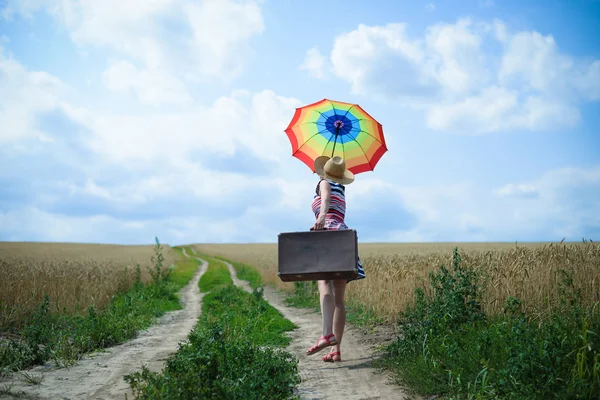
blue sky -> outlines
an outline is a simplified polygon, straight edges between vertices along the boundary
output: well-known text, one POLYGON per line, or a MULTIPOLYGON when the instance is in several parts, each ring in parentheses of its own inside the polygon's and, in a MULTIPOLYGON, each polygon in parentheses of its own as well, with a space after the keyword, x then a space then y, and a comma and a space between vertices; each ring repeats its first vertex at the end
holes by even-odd
POLYGON ((309 208, 317 179, 303 163, 291 156, 291 148, 284 131, 297 107, 327 98, 360 104, 383 125, 389 150, 373 172, 361 173, 347 189, 347 224, 358 230, 360 241, 546 241, 600 239, 600 51, 600 1, 344 1, 123 0, 89 1, 3 0, 0 9, 0 240, 124 243, 151 243, 156 235, 164 243, 219 242, 276 242, 278 233, 308 229, 315 219, 309 208))

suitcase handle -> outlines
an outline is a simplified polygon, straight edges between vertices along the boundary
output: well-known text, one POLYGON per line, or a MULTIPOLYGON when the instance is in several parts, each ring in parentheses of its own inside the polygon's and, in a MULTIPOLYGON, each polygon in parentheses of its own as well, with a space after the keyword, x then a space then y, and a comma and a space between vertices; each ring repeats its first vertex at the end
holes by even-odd
MULTIPOLYGON (((311 226, 310 231, 315 231, 314 227, 312 227, 311 226)), ((329 229, 324 227, 322 230, 327 230, 329 229)))

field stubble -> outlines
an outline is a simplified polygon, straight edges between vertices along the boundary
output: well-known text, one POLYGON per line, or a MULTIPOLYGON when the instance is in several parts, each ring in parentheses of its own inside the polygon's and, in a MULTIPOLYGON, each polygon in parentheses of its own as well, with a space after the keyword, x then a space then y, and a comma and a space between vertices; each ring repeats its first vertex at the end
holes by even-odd
MULTIPOLYGON (((407 305, 413 305, 415 287, 420 287, 428 294, 432 287, 427 284, 428 274, 442 265, 451 266, 453 248, 458 247, 465 265, 472 266, 483 278, 483 297, 481 301, 486 314, 491 315, 502 313, 505 302, 509 296, 522 299, 526 311, 534 315, 551 311, 558 302, 562 281, 572 280, 573 286, 579 290, 583 304, 590 305, 600 300, 600 246, 592 242, 576 243, 527 243, 523 244, 507 243, 359 243, 359 254, 365 268, 367 279, 349 284, 346 292, 349 301, 358 301, 389 322, 396 322, 399 312, 404 311, 407 305)), ((266 284, 274 284, 277 288, 292 292, 294 284, 281 282, 277 275, 277 244, 195 244, 197 249, 205 253, 252 265, 258 268, 266 284)))
MULTIPOLYGON (((152 266, 153 245, 129 246, 102 244, 48 243, 19 242, 1 242, 0 248, 0 332, 9 332, 18 330, 42 301, 46 293, 50 296, 50 312, 62 312, 73 313, 84 312, 91 305, 100 310, 117 293, 131 288, 136 272, 136 265, 140 265, 141 281, 145 283, 152 279, 147 269, 152 266)), ((176 259, 176 251, 167 245, 162 245, 165 267, 173 264, 176 259)))

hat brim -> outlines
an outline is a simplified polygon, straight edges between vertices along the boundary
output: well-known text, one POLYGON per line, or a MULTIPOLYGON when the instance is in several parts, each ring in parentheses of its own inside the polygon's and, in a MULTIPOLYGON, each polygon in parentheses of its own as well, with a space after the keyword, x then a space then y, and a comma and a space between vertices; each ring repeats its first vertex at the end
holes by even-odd
POLYGON ((324 170, 325 163, 331 158, 327 156, 320 156, 315 159, 314 163, 314 167, 315 171, 318 175, 334 182, 341 183, 339 184, 347 185, 351 183, 355 180, 354 174, 347 169, 344 172, 342 178, 330 176, 324 170))

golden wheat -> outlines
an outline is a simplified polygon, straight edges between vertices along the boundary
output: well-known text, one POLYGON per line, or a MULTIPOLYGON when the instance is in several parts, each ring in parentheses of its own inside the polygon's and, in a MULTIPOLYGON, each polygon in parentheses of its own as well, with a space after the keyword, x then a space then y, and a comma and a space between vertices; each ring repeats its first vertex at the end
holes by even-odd
MULTIPOLYGON (((154 253, 153 246, 128 246, 93 244, 1 242, 0 250, 0 331, 18 327, 40 303, 45 295, 49 295, 52 312, 72 312, 85 311, 90 304, 101 309, 114 294, 131 286, 137 264, 141 265, 141 280, 145 282, 150 278, 147 267, 151 267, 151 258, 154 253)), ((171 265, 175 261, 176 253, 167 245, 161 245, 165 266, 171 265)))
MULTIPOLYGON (((442 265, 451 267, 453 247, 458 247, 463 261, 482 274, 484 291, 482 301, 485 311, 491 315, 502 312, 506 300, 510 295, 522 299, 528 312, 537 313, 547 312, 558 302, 560 286, 563 279, 562 270, 572 274, 574 286, 580 290, 583 301, 588 305, 600 301, 600 247, 597 243, 532 243, 522 244, 500 243, 442 243, 394 244, 368 243, 359 245, 359 254, 365 268, 367 279, 348 284, 347 295, 349 300, 358 300, 389 321, 396 321, 399 312, 404 310, 413 300, 415 287, 422 287, 428 293, 428 273, 442 265)), ((205 253, 216 255, 256 266, 263 276, 265 283, 274 284, 277 288, 290 291, 294 284, 281 282, 277 276, 277 244, 196 244, 196 248, 205 253)))

